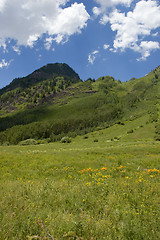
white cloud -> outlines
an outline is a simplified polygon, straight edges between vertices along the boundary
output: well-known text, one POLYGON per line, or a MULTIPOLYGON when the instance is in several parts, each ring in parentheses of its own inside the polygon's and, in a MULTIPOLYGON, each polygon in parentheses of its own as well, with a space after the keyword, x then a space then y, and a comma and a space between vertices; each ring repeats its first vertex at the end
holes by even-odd
POLYGON ((96 50, 91 53, 94 55, 100 53, 98 52, 100 51, 96 50))
POLYGON ((58 34, 60 33, 64 35, 69 35, 69 36, 75 33, 75 32, 79 32, 80 34, 82 27, 83 29, 86 25, 86 21, 88 20, 89 16, 87 12, 85 11, 84 6, 83 4, 79 4, 75 3, 71 5, 71 7, 66 8, 60 11, 60 12, 55 23, 55 26, 51 25, 50 28, 49 33, 52 34, 58 34))
POLYGON ((114 7, 118 5, 121 5, 130 6, 130 5, 133 0, 95 0, 95 2, 97 2, 100 6, 102 9, 110 8, 114 7))
POLYGON ((3 11, 5 6, 6 0, 0 0, 0 12, 2 12, 3 11))
POLYGON ((108 49, 111 51, 109 52, 113 52, 116 53, 116 50, 113 48, 108 49))
POLYGON ((34 34, 29 36, 28 35, 27 46, 29 46, 30 48, 34 48, 33 47, 35 43, 38 39, 40 36, 39 34, 34 34))
POLYGON ((7 45, 6 45, 5 41, 0 38, 0 49, 2 47, 4 50, 5 53, 6 49, 7 45))
POLYGON ((5 59, 2 59, 0 63, 0 69, 1 69, 5 67, 9 67, 10 63, 11 65, 12 60, 8 62, 7 63, 5 59))
POLYGON ((105 13, 100 20, 100 23, 104 25, 105 25, 109 22, 109 18, 105 13))
MULTIPOLYGON (((110 11, 107 9, 111 9, 114 8, 119 5, 122 5, 128 7, 130 6, 133 0, 94 0, 99 6, 100 7, 95 7, 92 9, 93 13, 97 16, 101 14, 104 14, 104 15, 100 21, 100 23, 104 24, 103 21, 104 23, 104 18, 105 14, 106 11, 110 11)), ((105 18, 106 20, 106 17, 105 18)))
POLYGON ((87 22, 90 17, 85 8, 84 4, 82 3, 79 4, 75 2, 75 3, 68 7, 66 4, 70 0, 43 0, 39 1, 31 0, 24 1, 20 0, 0 0, 0 42, 6 43, 8 39, 14 39, 18 45, 28 46, 32 48, 36 42, 43 34, 47 34, 48 37, 52 37, 59 43, 70 36, 76 33, 80 33, 83 28, 87 26, 87 22))
POLYGON ((104 44, 103 48, 106 50, 107 49, 111 46, 107 44, 104 44))
POLYGON ((88 59, 89 63, 93 64, 96 58, 96 56, 99 52, 100 51, 97 50, 93 51, 93 52, 89 54, 88 59))
POLYGON ((93 0, 98 4, 92 9, 95 16, 100 18, 100 24, 105 25, 109 23, 113 32, 116 32, 115 38, 113 43, 113 47, 110 48, 110 51, 114 52, 121 51, 125 51, 127 48, 132 50, 141 54, 141 59, 145 60, 150 54, 154 50, 160 49, 158 42, 152 41, 154 37, 158 36, 158 32, 156 31, 160 26, 160 7, 157 0, 140 0, 136 1, 130 0, 93 0), (118 7, 122 5, 126 7, 125 12, 118 10, 118 7), (132 8, 130 7, 132 3, 132 8), (128 11, 126 14, 126 9, 128 11))
POLYGON ((46 50, 50 50, 50 49, 52 45, 53 40, 54 42, 54 38, 50 37, 49 37, 45 39, 47 40, 46 41, 44 45, 46 49, 46 50))
MULTIPOLYGON (((46 37, 46 41, 44 45, 47 51, 48 50, 52 49, 50 50, 55 51, 55 48, 54 47, 51 49, 53 41, 57 41, 58 44, 58 37, 57 38, 57 39, 50 37, 48 37, 47 39, 46 37)), ((61 38, 60 41, 59 42, 61 42, 61 38)))
POLYGON ((160 33, 156 32, 151 35, 154 37, 158 36, 158 34, 160 33))
POLYGON ((21 53, 21 51, 19 47, 17 46, 13 46, 12 48, 19 56, 21 53))
POLYGON ((62 42, 64 37, 62 34, 58 34, 54 39, 54 42, 55 40, 58 44, 62 42))
POLYGON ((94 7, 92 10, 95 15, 97 16, 101 14, 101 9, 97 7, 94 7))
POLYGON ((160 47, 159 43, 158 42, 150 41, 142 41, 140 45, 140 47, 146 50, 150 50, 159 49, 160 47))
POLYGON ((146 58, 150 56, 151 51, 153 51, 159 49, 160 49, 160 45, 159 42, 151 41, 142 41, 139 47, 139 51, 141 52, 142 56, 141 58, 137 59, 138 61, 142 60, 146 60, 146 58))
POLYGON ((116 35, 113 46, 116 52, 119 48, 122 52, 123 51, 128 48, 141 53, 142 57, 142 59, 146 59, 150 54, 151 50, 159 49, 157 42, 151 41, 144 41, 146 36, 152 36, 151 32, 159 27, 160 27, 160 6, 158 6, 156 1, 148 0, 149 1, 140 0, 135 6, 134 10, 130 11, 126 14, 121 12, 116 9, 111 12, 109 16, 109 23, 110 21, 112 31, 116 31, 116 35))

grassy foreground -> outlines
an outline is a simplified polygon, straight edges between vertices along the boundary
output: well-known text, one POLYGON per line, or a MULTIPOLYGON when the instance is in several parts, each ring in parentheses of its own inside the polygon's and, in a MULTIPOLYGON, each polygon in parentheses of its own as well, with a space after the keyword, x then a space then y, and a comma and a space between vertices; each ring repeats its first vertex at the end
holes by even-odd
POLYGON ((160 144, 148 141, 136 142, 94 142, 92 138, 86 139, 82 137, 78 137, 69 144, 56 143, 47 145, 29 146, 18 146, 0 147, 0 162, 1 166, 0 183, 0 219, 1 223, 0 228, 0 239, 16 240, 39 239, 77 239, 98 240, 105 239, 109 240, 120 239, 132 239, 137 240, 148 239, 158 240, 160 235, 160 144))

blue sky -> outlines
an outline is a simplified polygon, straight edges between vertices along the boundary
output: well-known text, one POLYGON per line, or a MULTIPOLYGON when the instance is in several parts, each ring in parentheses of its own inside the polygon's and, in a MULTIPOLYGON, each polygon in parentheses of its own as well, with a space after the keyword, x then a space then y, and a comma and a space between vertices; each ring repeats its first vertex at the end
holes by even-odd
POLYGON ((65 63, 69 65, 78 73, 83 81, 90 77, 97 79, 99 76, 112 75, 116 80, 126 81, 133 77, 137 78, 145 75, 160 64, 160 0, 76 0, 78 1, 69 0, 0 0, 0 88, 4 87, 17 77, 22 77, 27 75, 46 64, 58 62, 65 63))

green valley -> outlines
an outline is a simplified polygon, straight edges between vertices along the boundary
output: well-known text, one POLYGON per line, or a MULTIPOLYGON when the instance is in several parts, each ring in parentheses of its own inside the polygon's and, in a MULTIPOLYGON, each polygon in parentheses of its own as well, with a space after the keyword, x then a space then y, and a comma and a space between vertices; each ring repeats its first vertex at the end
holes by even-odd
POLYGON ((116 81, 112 76, 105 76, 98 79, 89 79, 83 82, 75 72, 66 64, 50 64, 22 79, 16 79, 8 86, 0 90, 0 164, 1 168, 0 183, 0 239, 4 240, 41 240, 46 239, 63 240, 159 240, 160 232, 160 209, 159 205, 160 199, 160 111, 160 66, 144 77, 137 79, 133 78, 127 82, 116 81))

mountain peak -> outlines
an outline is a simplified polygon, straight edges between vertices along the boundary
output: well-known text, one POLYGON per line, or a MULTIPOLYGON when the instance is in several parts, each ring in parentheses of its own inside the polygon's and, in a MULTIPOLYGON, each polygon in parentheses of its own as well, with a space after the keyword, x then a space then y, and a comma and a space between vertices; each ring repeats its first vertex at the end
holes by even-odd
POLYGON ((20 87, 21 88, 27 88, 34 85, 39 82, 46 80, 50 78, 54 78, 60 76, 66 77, 72 79, 73 79, 76 81, 80 81, 80 78, 78 74, 69 66, 65 63, 50 63, 36 70, 27 76, 26 77, 18 78, 14 79, 9 85, 0 90, 0 94, 2 94, 7 91, 9 91, 20 87))
POLYGON ((39 73, 55 75, 60 76, 66 76, 77 79, 77 80, 80 79, 77 73, 75 73, 75 72, 70 66, 65 63, 50 63, 42 67, 37 70, 36 70, 31 74, 37 74, 37 72, 39 73))

